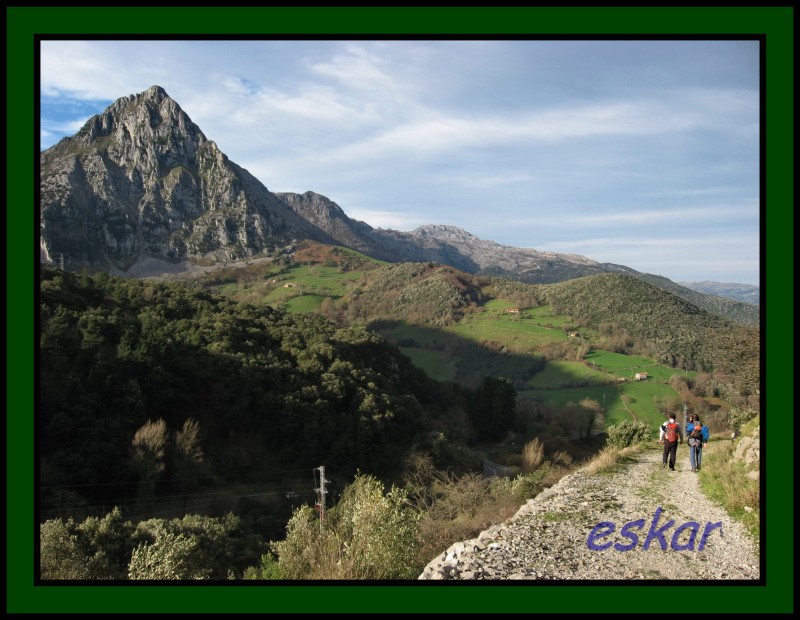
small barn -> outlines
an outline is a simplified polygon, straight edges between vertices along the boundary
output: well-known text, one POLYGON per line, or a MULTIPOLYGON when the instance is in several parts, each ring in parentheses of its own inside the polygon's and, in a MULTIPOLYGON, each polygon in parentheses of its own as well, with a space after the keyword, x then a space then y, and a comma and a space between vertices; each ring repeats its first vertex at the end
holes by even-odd
POLYGON ((644 372, 640 372, 635 374, 635 379, 638 381, 647 379, 648 375, 648 373, 644 372))

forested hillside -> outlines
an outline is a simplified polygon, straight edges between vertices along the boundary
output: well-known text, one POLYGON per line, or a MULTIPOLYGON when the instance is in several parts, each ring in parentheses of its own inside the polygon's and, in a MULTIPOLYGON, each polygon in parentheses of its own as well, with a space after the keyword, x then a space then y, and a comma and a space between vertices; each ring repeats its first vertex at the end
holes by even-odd
POLYGON ((502 432, 505 421, 480 420, 494 411, 513 412, 513 389, 502 406, 479 409, 471 403, 484 403, 496 391, 499 398, 506 398, 504 387, 488 383, 481 394, 434 382, 379 336, 359 328, 344 328, 315 315, 288 315, 271 308, 238 303, 186 285, 119 279, 103 274, 88 276, 44 269, 41 278, 38 448, 45 505, 74 504, 76 495, 95 500, 183 491, 180 480, 219 477, 285 467, 311 468, 324 464, 346 478, 359 470, 388 476, 398 469, 414 443, 434 431, 447 431, 449 437, 469 438, 474 423, 502 432))
POLYGON ((760 335, 757 327, 739 325, 703 311, 691 303, 630 276, 603 274, 539 287, 541 297, 558 312, 566 313, 596 328, 620 349, 648 355, 676 368, 716 373, 720 390, 734 390, 744 397, 758 393, 760 378, 760 335))
POLYGON ((757 326, 740 324, 705 311, 689 301, 630 275, 601 274, 553 284, 533 285, 509 279, 470 275, 450 267, 426 263, 402 263, 377 268, 365 273, 350 292, 341 297, 335 305, 327 304, 323 311, 327 316, 340 320, 380 326, 381 321, 392 320, 438 328, 455 324, 478 312, 491 300, 504 300, 523 308, 551 306, 555 314, 569 316, 576 326, 589 327, 598 333, 592 347, 623 353, 644 355, 677 370, 714 373, 714 391, 729 398, 754 396, 758 393, 760 377, 760 332, 757 326))

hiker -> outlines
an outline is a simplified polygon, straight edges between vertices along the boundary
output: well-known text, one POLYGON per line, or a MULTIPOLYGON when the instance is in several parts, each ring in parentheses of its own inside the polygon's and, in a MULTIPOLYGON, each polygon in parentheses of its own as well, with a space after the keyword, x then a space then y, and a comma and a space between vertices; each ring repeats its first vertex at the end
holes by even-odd
POLYGON ((694 414, 690 414, 685 429, 685 434, 688 440, 689 435, 692 431, 694 428, 695 415, 694 414))
POLYGON ((683 431, 677 422, 675 413, 670 413, 669 420, 660 427, 659 443, 664 444, 663 457, 663 467, 669 465, 669 469, 674 471, 678 443, 683 444, 683 431))
POLYGON ((698 416, 694 416, 694 420, 692 424, 692 430, 687 425, 687 442, 689 445, 691 470, 695 472, 700 470, 702 457, 702 449, 707 444, 709 436, 709 431, 708 427, 702 424, 698 416))

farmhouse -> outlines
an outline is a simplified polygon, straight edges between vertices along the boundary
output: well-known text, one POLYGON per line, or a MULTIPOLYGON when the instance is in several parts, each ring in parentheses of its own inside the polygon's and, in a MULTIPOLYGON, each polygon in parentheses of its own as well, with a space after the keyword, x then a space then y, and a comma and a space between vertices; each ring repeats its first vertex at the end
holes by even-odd
POLYGON ((508 308, 507 311, 508 314, 518 314, 520 313, 520 309, 515 307, 511 307, 513 308, 508 308))
POLYGON ((568 336, 572 338, 576 338, 580 337, 580 334, 578 332, 569 332, 568 336))
POLYGON ((643 380, 647 379, 648 375, 649 374, 645 372, 635 373, 635 378, 638 382, 638 380, 643 380))
POLYGON ((284 288, 291 288, 295 286, 294 283, 288 282, 284 284, 284 288))

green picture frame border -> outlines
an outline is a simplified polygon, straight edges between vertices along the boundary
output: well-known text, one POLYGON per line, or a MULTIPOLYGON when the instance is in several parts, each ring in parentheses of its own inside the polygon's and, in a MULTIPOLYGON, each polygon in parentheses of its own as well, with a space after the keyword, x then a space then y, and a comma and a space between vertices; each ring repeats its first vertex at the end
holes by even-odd
MULTIPOLYGON (((34 440, 36 280, 38 233, 34 202, 38 144, 36 111, 38 91, 37 42, 40 38, 196 38, 202 36, 240 38, 292 38, 314 36, 329 38, 668 38, 763 38, 765 53, 762 63, 765 164, 762 168, 761 247, 762 323, 762 438, 762 520, 765 543, 762 547, 762 582, 755 584, 711 582, 688 584, 702 588, 704 611, 719 613, 785 613, 793 611, 793 342, 793 34, 793 5, 761 7, 691 6, 620 7, 572 6, 546 7, 194 7, 178 6, 106 7, 6 6, 7 254, 7 495, 7 613, 337 613, 502 613, 661 612, 670 590, 687 584, 623 582, 476 583, 450 582, 254 584, 91 584, 35 585, 34 578, 35 537, 33 444, 34 440)), ((675 612, 687 611, 684 591, 676 594, 675 612)))

